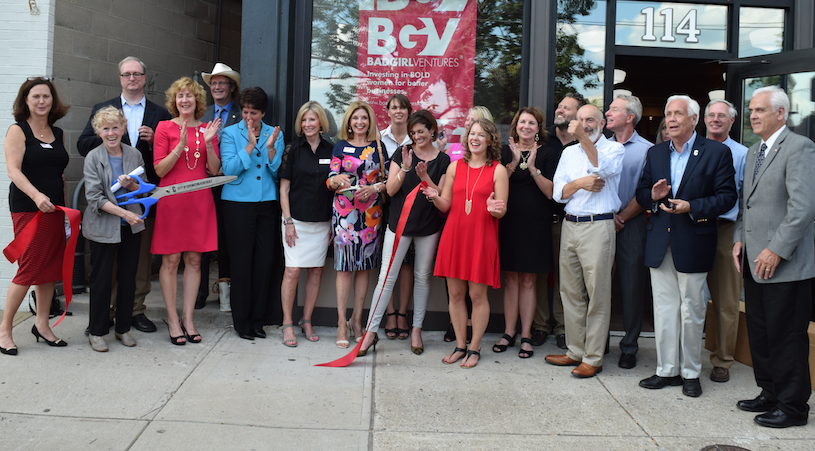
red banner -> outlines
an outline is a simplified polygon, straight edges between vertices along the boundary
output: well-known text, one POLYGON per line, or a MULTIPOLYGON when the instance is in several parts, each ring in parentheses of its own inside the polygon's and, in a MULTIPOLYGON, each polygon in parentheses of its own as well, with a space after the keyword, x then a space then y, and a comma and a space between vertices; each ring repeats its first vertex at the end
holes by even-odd
POLYGON ((475 43, 476 33, 477 0, 359 0, 359 40, 357 97, 369 103, 374 108, 378 128, 383 129, 390 121, 386 114, 386 100, 395 93, 404 93, 412 103, 413 110, 426 109, 432 111, 442 127, 462 127, 468 110, 473 106, 475 43))

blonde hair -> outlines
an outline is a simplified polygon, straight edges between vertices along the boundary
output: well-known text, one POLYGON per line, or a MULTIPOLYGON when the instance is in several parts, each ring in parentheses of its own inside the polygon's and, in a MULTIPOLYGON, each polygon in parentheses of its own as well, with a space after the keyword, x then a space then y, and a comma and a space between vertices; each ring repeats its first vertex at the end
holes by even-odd
POLYGON ((354 133, 348 131, 353 113, 359 109, 364 109, 368 115, 369 119, 369 124, 366 137, 364 138, 368 141, 373 141, 377 139, 378 131, 376 124, 376 119, 373 110, 367 102, 361 101, 356 101, 350 104, 344 115, 342 125, 339 131, 339 139, 346 140, 351 139, 354 133))
POLYGON ((180 116, 176 103, 176 97, 178 93, 186 89, 195 96, 196 106, 194 116, 195 120, 200 118, 206 113, 206 94, 204 88, 190 77, 182 77, 173 83, 166 92, 166 106, 169 112, 175 117, 180 116))
POLYGON ((119 124, 126 132, 127 124, 127 120, 122 111, 111 105, 101 109, 96 112, 91 121, 92 128, 97 135, 100 132, 102 127, 107 124, 119 124))
POLYGON ((486 152, 487 164, 492 166, 493 162, 501 162, 501 136, 499 131, 493 122, 483 119, 477 119, 466 129, 465 136, 464 146, 465 153, 463 157, 464 161, 469 163, 470 158, 472 154, 469 148, 469 139, 467 139, 471 130, 474 125, 479 125, 488 137, 489 139, 489 146, 486 152))
POLYGON ((317 101, 309 101, 300 108, 294 124, 296 134, 299 136, 303 136, 301 125, 304 116, 306 112, 310 111, 315 113, 320 124, 321 129, 320 134, 324 133, 328 131, 328 120, 324 109, 317 101))
POLYGON ((493 116, 487 107, 483 106, 474 106, 468 111, 468 115, 472 114, 480 119, 483 119, 492 122, 494 122, 493 116))

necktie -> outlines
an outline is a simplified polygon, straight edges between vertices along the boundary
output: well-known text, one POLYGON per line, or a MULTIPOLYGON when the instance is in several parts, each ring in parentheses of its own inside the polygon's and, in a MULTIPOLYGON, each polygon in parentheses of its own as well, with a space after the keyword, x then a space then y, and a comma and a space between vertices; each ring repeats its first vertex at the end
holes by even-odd
POLYGON ((221 119, 221 122, 220 122, 218 127, 217 136, 219 140, 220 141, 223 128, 224 128, 224 124, 223 113, 224 109, 220 107, 216 109, 216 117, 221 119))
POLYGON ((756 161, 756 165, 754 171, 754 175, 753 180, 755 181, 757 175, 765 157, 765 152, 767 148, 767 147, 766 143, 763 143, 760 148, 756 161))

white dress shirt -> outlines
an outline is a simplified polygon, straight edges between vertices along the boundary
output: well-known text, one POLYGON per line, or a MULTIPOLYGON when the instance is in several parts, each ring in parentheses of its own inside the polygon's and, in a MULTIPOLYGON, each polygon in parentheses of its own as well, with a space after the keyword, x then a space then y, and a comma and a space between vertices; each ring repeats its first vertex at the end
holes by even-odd
POLYGON ((392 132, 390 124, 388 127, 380 132, 381 140, 386 147, 388 159, 391 158, 398 147, 403 145, 410 144, 412 141, 408 133, 402 141, 401 144, 397 142, 392 132))
POLYGON ((624 146, 620 143, 611 141, 601 135, 596 143, 598 166, 593 166, 579 143, 564 149, 553 180, 554 186, 553 199, 560 203, 565 203, 565 213, 576 216, 595 215, 619 211, 621 203, 618 193, 624 153, 624 146), (575 180, 595 173, 606 182, 600 192, 592 192, 579 189, 568 198, 563 199, 563 189, 565 185, 575 180))

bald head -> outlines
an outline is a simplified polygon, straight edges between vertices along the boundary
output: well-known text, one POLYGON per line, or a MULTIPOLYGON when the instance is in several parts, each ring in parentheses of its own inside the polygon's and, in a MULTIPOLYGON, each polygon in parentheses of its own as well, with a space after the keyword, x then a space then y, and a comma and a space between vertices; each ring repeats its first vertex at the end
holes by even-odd
POLYGON ((597 107, 591 104, 587 104, 579 109, 577 113, 577 120, 592 142, 596 142, 602 132, 605 125, 605 122, 602 111, 597 107))

